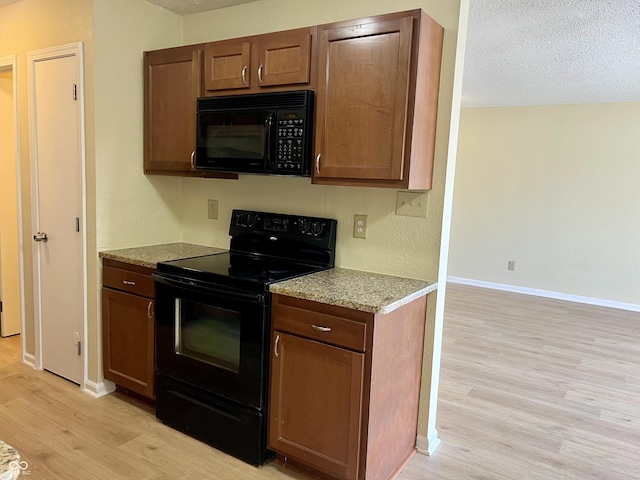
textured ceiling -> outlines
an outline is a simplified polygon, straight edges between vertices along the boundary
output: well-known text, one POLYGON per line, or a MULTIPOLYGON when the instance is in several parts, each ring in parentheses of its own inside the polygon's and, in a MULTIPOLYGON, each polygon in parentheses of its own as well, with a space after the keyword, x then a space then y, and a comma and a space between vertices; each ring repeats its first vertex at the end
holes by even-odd
MULTIPOLYGON (((640 102, 640 0, 469 0, 470 6, 463 85, 463 107, 626 102, 640 102)), ((196 13, 257 0, 146 0, 182 15, 196 13)), ((0 0, 1 7, 20 0, 0 0)))
POLYGON ((239 4, 252 2, 257 0, 145 0, 151 3, 155 4, 182 15, 193 14, 239 4))
POLYGON ((471 0, 463 83, 463 107, 626 102, 640 101, 640 0, 471 0))

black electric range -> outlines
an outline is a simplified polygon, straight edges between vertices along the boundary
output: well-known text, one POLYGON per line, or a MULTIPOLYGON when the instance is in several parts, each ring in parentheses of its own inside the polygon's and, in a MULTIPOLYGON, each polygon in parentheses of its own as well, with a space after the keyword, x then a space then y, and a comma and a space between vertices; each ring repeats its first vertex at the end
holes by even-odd
POLYGON ((266 447, 267 398, 269 357, 270 311, 269 287, 271 283, 334 267, 337 221, 332 219, 241 210, 233 210, 229 232, 231 236, 230 252, 159 263, 153 277, 156 283, 156 416, 165 423, 254 465, 261 465, 271 456, 266 447))

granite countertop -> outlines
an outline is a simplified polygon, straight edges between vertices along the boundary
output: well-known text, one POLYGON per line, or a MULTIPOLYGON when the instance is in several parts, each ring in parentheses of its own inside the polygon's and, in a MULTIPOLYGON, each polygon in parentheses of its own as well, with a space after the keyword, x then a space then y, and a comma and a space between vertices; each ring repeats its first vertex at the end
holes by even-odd
POLYGON ((99 257, 112 260, 155 269, 158 262, 222 253, 229 250, 219 248, 187 243, 171 243, 165 244, 138 247, 115 250, 103 251, 99 253, 99 257))
POLYGON ((19 466, 20 464, 20 456, 16 450, 1 440, 0 441, 0 480, 12 480, 18 477, 20 470, 19 466))
POLYGON ((386 314, 413 300, 429 293, 437 289, 437 283, 426 281, 341 268, 335 268, 272 284, 269 289, 273 293, 344 307, 371 313, 386 314))

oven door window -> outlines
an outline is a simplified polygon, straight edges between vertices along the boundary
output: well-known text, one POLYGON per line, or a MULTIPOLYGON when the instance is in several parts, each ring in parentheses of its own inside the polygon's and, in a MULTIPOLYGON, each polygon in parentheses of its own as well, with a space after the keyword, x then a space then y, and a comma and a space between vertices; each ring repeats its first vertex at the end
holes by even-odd
POLYGON ((175 298, 175 353, 202 362, 234 372, 239 374, 240 364, 241 324, 239 312, 180 298, 175 298))

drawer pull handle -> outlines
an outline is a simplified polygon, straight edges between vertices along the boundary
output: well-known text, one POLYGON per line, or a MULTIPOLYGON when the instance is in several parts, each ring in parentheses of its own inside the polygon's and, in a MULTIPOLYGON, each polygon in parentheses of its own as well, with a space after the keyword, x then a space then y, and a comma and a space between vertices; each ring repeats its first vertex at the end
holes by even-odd
POLYGON ((312 325, 312 328, 318 331, 323 332, 330 332, 332 329, 329 327, 320 326, 316 325, 312 325))
POLYGON ((153 320, 151 309, 152 309, 153 301, 150 301, 148 305, 147 311, 147 315, 149 320, 153 320))
POLYGON ((123 280, 123 284, 128 285, 130 285, 134 286, 137 284, 133 281, 123 280))
POLYGON ((276 358, 279 357, 278 347, 279 345, 280 336, 278 335, 276 335, 274 350, 274 353, 276 358))

